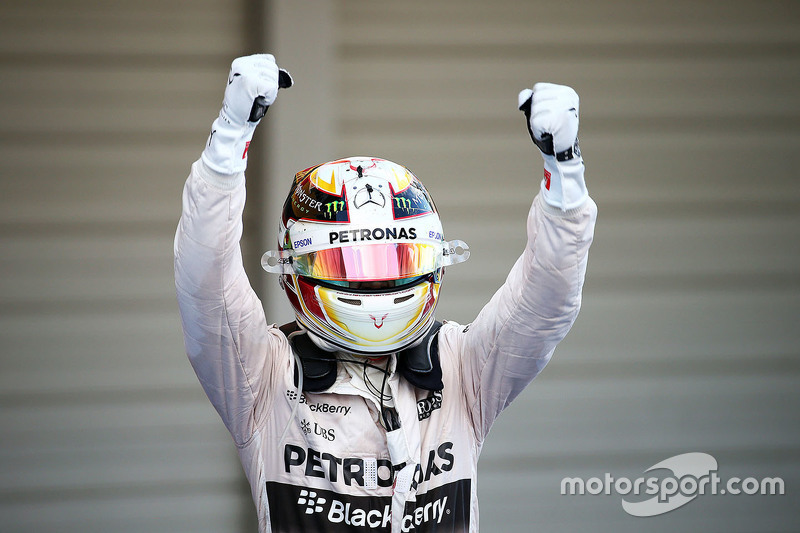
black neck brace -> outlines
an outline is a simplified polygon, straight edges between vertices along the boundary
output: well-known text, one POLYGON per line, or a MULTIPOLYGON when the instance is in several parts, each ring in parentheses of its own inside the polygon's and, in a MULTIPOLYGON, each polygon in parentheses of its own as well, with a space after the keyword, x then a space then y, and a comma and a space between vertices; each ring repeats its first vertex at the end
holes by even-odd
MULTIPOLYGON (((418 388, 431 391, 440 391, 444 388, 440 361, 437 335, 442 324, 436 321, 422 341, 415 346, 398 352, 397 357, 397 371, 411 384, 418 388)), ((303 375, 303 390, 307 392, 323 392, 333 385, 337 376, 337 360, 336 353, 320 349, 304 332, 292 335, 289 339, 293 352, 300 358, 303 375)), ((296 322, 284 325, 280 328, 287 336, 291 333, 301 331, 296 322)), ((294 379, 296 387, 300 377, 296 366, 294 379)))

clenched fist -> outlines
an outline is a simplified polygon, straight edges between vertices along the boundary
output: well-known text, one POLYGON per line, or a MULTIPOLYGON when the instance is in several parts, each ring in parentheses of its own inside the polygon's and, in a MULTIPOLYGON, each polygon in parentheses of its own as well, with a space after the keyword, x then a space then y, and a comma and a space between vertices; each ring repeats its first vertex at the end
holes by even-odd
POLYGON ((293 81, 288 72, 278 68, 273 56, 269 54, 257 54, 234 59, 228 77, 222 107, 218 117, 214 122, 202 158, 205 164, 213 170, 223 174, 234 174, 244 171, 247 165, 247 152, 255 129, 269 107, 275 101, 279 88, 292 86, 293 81))
POLYGON ((525 112, 528 123, 529 131, 534 142, 545 155, 556 155, 560 161, 571 159, 575 154, 571 151, 577 143, 577 138, 579 123, 579 97, 572 87, 547 83, 536 83, 533 89, 526 89, 520 92, 518 100, 520 109, 525 112))
POLYGON ((567 86, 548 83, 536 83, 532 89, 525 89, 518 94, 518 108, 525 113, 527 127, 532 140, 541 151, 544 162, 544 178, 541 185, 541 191, 544 199, 547 204, 565 211, 579 207, 587 200, 588 194, 584 179, 584 168, 578 143, 579 113, 579 98, 575 90, 567 86))

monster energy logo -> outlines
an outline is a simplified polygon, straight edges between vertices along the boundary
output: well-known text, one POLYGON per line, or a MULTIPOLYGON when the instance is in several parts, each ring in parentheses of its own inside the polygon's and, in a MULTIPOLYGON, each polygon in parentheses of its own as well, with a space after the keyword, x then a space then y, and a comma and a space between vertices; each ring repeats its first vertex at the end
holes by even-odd
POLYGON ((330 216, 344 209, 345 205, 345 201, 334 201, 324 204, 324 206, 326 209, 326 214, 330 216))
POLYGON ((412 202, 408 198, 400 197, 395 197, 394 199, 396 207, 398 208, 405 209, 410 209, 411 207, 412 202))

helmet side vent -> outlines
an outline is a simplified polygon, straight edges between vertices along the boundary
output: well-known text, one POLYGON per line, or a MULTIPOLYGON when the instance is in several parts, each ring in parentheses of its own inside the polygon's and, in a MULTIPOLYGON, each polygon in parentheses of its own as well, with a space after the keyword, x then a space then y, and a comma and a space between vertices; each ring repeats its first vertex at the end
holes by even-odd
POLYGON ((394 304, 399 304, 404 302, 414 297, 415 296, 413 294, 405 295, 405 296, 395 298, 394 300, 394 304))
POLYGON ((363 305, 360 299, 354 299, 341 297, 337 297, 337 299, 343 303, 349 304, 350 305, 359 306, 363 305))

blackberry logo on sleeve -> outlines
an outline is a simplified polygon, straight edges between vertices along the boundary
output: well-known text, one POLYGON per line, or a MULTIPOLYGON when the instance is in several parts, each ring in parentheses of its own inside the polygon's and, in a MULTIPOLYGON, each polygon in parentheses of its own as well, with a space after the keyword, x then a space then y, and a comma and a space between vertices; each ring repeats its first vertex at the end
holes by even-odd
MULTIPOLYGON (((301 487, 275 482, 267 482, 266 487, 272 527, 275 533, 284 533, 302 531, 359 532, 389 532, 391 524, 391 495, 377 496, 356 496, 315 488, 301 487)), ((416 501, 406 502, 401 526, 403 532, 430 531, 453 533, 465 531, 470 524, 471 483, 470 479, 461 479, 416 495, 416 501)))

